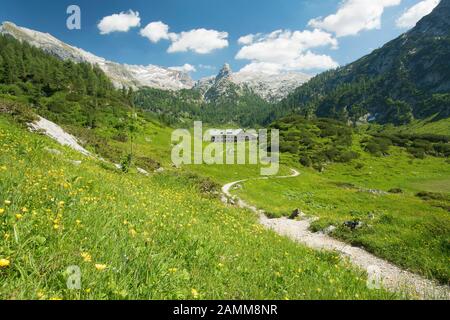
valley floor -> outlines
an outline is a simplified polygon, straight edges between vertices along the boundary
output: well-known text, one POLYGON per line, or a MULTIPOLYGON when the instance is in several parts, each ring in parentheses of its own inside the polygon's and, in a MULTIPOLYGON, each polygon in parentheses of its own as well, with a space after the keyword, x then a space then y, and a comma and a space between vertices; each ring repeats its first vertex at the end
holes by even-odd
MULTIPOLYGON (((403 270, 384 260, 374 256, 363 249, 355 247, 340 241, 332 238, 324 232, 315 232, 310 231, 311 223, 316 219, 312 218, 306 218, 302 212, 296 220, 284 218, 272 219, 266 216, 264 211, 260 210, 231 194, 231 189, 236 187, 250 180, 239 180, 223 186, 222 191, 227 198, 223 200, 227 203, 231 201, 242 208, 246 208, 259 215, 261 224, 267 228, 274 231, 295 241, 317 250, 325 250, 337 252, 345 259, 347 258, 355 265, 369 272, 374 285, 383 286, 394 292, 406 292, 411 296, 423 299, 441 299, 450 300, 450 287, 445 285, 440 285, 433 281, 428 280, 410 272, 403 270)), ((274 177, 270 180, 287 179, 299 177, 300 173, 293 168, 291 176, 284 176, 274 177)), ((262 178, 251 179, 255 181, 264 179, 262 178)))
MULTIPOLYGON (((3 116, 0 120, 0 145, 4 151, 0 160, 0 216, 2 220, 0 235, 5 240, 0 246, 0 258, 10 263, 1 269, 0 297, 4 298, 125 299, 389 299, 404 297, 401 292, 389 293, 384 290, 372 290, 367 287, 367 274, 336 254, 314 251, 264 229, 253 212, 236 208, 226 208, 210 189, 216 182, 224 184, 230 181, 259 177, 259 166, 247 166, 190 166, 169 170, 170 129, 150 123, 136 139, 136 154, 141 157, 151 155, 166 168, 165 172, 147 177, 135 173, 123 174, 113 165, 81 155, 67 148, 63 148, 48 138, 27 132, 3 116), (68 291, 65 284, 67 266, 77 265, 82 269, 83 291, 68 291)), ((405 269, 448 283, 450 251, 448 245, 450 230, 448 213, 436 203, 416 198, 415 193, 422 190, 446 192, 448 164, 445 159, 433 158, 412 161, 396 148, 391 157, 380 159, 367 155, 357 161, 365 164, 356 171, 353 164, 331 165, 323 174, 303 168, 300 175, 289 179, 261 179, 242 182, 232 193, 264 210, 271 217, 287 216, 296 208, 317 219, 310 226, 314 232, 334 226, 333 236, 360 247, 405 269), (362 222, 362 228, 353 231, 343 227, 343 222, 356 219, 362 222), (404 189, 403 194, 387 194, 387 190, 395 187, 404 189)), ((291 167, 299 167, 292 159, 285 158, 279 174, 287 177, 291 167)), ((269 220, 262 222, 276 229, 279 220, 269 220)), ((127 149, 126 143, 115 142, 114 148, 127 149)), ((410 298, 424 297, 412 294, 410 298)))
POLYGON ((48 138, 31 133, 1 116, 0 121, 0 145, 2 149, 0 160, 0 237, 0 257, 2 264, 0 271, 0 299, 394 299, 400 297, 384 290, 371 290, 366 287, 366 273, 356 269, 333 253, 317 252, 294 243, 261 227, 254 214, 246 210, 225 207, 219 200, 200 192, 196 181, 181 173, 165 173, 147 177, 133 173, 123 174, 107 163, 83 156, 67 148, 63 148, 48 138), (81 290, 70 290, 66 287, 69 266, 79 266, 81 273, 81 290))

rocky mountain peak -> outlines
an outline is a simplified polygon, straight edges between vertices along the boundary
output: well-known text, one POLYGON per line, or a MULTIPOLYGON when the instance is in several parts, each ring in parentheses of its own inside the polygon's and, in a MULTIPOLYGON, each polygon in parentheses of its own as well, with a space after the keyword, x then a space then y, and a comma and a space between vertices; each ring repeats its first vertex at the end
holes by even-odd
POLYGON ((230 79, 232 75, 232 71, 230 65, 227 63, 226 62, 218 74, 216 78, 217 81, 224 79, 230 79))
POLYGON ((423 18, 417 23, 416 27, 412 29, 409 34, 415 35, 413 34, 419 35, 425 34, 428 36, 433 36, 437 37, 442 36, 450 36, 450 0, 442 0, 439 4, 433 11, 433 12, 423 18))
POLYGON ((207 101, 213 101, 220 97, 238 96, 245 93, 252 93, 269 102, 273 102, 280 101, 297 88, 309 80, 312 77, 306 74, 293 72, 287 73, 275 74, 275 75, 257 71, 238 72, 234 73, 228 63, 225 64, 216 76, 201 79, 196 84, 194 88, 201 91, 207 101))

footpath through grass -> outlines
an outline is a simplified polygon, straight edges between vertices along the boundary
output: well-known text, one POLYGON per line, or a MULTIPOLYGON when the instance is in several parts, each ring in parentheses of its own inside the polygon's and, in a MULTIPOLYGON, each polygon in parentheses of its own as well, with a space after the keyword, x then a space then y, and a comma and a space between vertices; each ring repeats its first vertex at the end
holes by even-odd
POLYGON ((389 299, 398 297, 381 290, 368 290, 364 272, 355 270, 347 263, 334 254, 313 251, 263 229, 251 212, 223 206, 220 201, 201 194, 193 181, 177 173, 167 173, 148 177, 132 174, 123 174, 106 164, 84 158, 70 150, 58 146, 47 138, 29 133, 1 116, 0 121, 0 238, 0 257, 2 264, 0 271, 0 299, 389 299), (67 289, 67 267, 80 266, 82 289, 73 291, 67 289), (47 147, 60 150, 62 154, 47 151, 47 147), (83 160, 80 166, 70 160, 83 160))
POLYGON ((348 164, 331 164, 323 174, 311 169, 300 168, 301 175, 295 179, 275 180, 254 180, 243 183, 242 189, 236 191, 241 198, 266 210, 270 215, 277 217, 290 214, 295 208, 299 208, 307 214, 321 218, 312 225, 313 231, 322 230, 331 225, 338 227, 332 235, 365 249, 402 267, 448 284, 450 280, 450 217, 448 209, 448 184, 450 180, 450 165, 445 158, 426 157, 425 159, 412 159, 402 150, 393 148, 390 156, 379 158, 364 154, 360 159, 348 164), (362 227, 355 230, 342 226, 347 221, 362 221, 362 227), (434 192, 421 198, 415 195, 422 191, 434 192), (400 194, 388 193, 393 189, 400 194))

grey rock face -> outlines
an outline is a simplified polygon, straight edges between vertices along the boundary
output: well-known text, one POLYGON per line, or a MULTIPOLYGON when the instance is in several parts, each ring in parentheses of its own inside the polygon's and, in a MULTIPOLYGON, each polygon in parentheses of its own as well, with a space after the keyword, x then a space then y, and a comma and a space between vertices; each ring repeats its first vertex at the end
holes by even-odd
POLYGON ((229 65, 225 64, 216 77, 210 77, 199 80, 195 86, 204 96, 206 101, 213 101, 221 97, 231 97, 234 95, 242 95, 246 93, 253 93, 265 100, 271 102, 280 101, 297 88, 309 80, 311 76, 301 73, 296 73, 268 74, 261 72, 241 72, 233 73, 229 65))

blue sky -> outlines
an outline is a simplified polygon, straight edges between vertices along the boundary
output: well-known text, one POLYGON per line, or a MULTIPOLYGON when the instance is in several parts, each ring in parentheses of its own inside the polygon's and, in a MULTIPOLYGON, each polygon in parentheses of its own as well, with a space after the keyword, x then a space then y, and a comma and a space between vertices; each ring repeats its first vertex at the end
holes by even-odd
POLYGON ((168 67, 190 65, 197 70, 190 75, 196 79, 217 73, 221 66, 227 62, 237 71, 247 66, 248 70, 262 69, 268 72, 296 71, 310 73, 316 73, 335 64, 344 65, 368 53, 407 30, 422 15, 435 6, 438 0, 262 0, 168 0, 162 1, 140 0, 60 0, 56 1, 0 0, 0 21, 10 21, 22 26, 49 33, 66 42, 113 61, 131 64, 154 64, 168 67), (100 34, 99 25, 103 18, 123 12, 129 16, 133 10, 134 18, 139 12, 139 26, 131 26, 127 32, 114 30, 116 22, 112 16, 107 34, 100 34), (71 3, 81 7, 81 30, 67 30, 66 25, 66 9, 71 3), (158 35, 158 29, 150 28, 145 38, 140 31, 153 22, 160 22, 159 26, 165 26, 169 30, 158 35), (239 38, 251 34, 255 35, 242 40, 238 43, 239 38), (206 33, 198 30, 205 29, 206 33))

